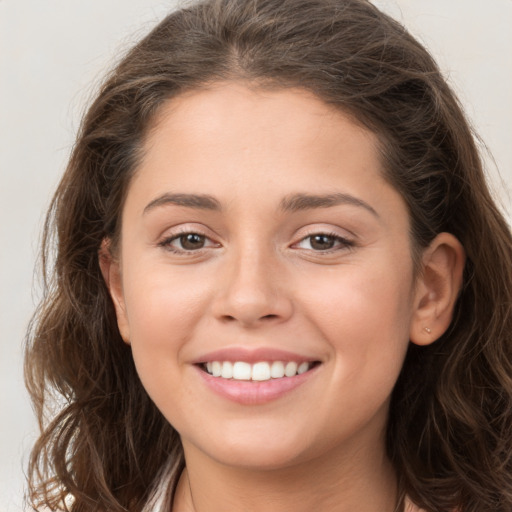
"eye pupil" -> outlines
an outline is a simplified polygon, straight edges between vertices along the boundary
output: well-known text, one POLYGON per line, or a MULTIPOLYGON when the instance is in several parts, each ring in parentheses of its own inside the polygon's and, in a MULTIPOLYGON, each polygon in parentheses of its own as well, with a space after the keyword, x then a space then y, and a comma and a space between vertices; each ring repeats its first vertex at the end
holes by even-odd
POLYGON ((184 235, 180 236, 180 242, 183 249, 190 250, 199 249, 204 247, 205 241, 205 237, 201 235, 194 233, 189 233, 184 235))
POLYGON ((318 250, 323 250, 330 249, 334 246, 335 242, 334 237, 327 235, 323 235, 315 235, 311 237, 310 243, 312 248, 318 250))

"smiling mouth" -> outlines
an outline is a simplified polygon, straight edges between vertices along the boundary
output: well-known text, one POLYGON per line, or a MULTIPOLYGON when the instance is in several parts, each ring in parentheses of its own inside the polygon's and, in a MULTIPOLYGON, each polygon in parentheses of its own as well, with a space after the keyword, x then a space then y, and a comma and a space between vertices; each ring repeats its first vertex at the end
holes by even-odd
POLYGON ((252 364, 247 362, 241 361, 232 362, 230 361, 213 361, 199 364, 201 369, 210 375, 216 378, 243 381, 252 381, 259 382, 277 379, 290 378, 307 372, 319 364, 319 361, 311 361, 298 363, 293 361, 286 362, 280 361, 267 362, 263 361, 252 364))

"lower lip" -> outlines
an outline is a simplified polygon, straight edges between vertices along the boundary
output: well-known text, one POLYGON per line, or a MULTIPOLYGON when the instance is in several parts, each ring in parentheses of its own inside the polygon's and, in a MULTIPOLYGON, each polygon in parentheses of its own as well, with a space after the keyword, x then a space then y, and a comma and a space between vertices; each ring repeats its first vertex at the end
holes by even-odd
POLYGON ((244 381, 214 377, 197 366, 197 370, 208 387, 217 394, 234 402, 245 405, 257 405, 267 403, 278 399, 307 382, 318 369, 319 365, 302 374, 291 377, 286 377, 264 381, 244 381))

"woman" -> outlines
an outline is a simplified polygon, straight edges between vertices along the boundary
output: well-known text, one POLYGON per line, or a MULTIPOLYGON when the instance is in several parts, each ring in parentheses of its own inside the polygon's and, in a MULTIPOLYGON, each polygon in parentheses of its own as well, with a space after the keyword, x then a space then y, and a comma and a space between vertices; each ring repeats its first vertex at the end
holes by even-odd
POLYGON ((45 427, 32 456, 32 500, 56 510, 68 497, 71 510, 312 510, 510 510, 512 502, 510 415, 511 233, 487 190, 474 140, 458 104, 428 53, 398 24, 364 0, 214 0, 173 13, 127 55, 111 75, 85 117, 69 166, 56 194, 47 222, 46 250, 55 232, 58 250, 53 280, 34 323, 27 358, 28 384, 42 418, 47 390, 55 390, 66 399, 61 409, 45 427))

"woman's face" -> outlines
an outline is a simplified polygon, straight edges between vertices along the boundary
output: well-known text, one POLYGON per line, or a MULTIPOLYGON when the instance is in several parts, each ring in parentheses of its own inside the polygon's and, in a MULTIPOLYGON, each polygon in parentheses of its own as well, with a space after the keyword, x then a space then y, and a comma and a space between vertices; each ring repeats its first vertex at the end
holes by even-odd
POLYGON ((402 365, 414 316, 415 291, 407 209, 400 195, 383 178, 374 136, 309 93, 301 90, 262 91, 235 84, 220 84, 212 88, 185 94, 167 103, 146 141, 144 158, 128 190, 122 218, 120 256, 109 272, 122 337, 130 344, 141 381, 160 410, 181 435, 186 455, 205 457, 228 464, 267 468, 283 467, 326 455, 355 453, 363 449, 383 449, 389 397, 402 365))

